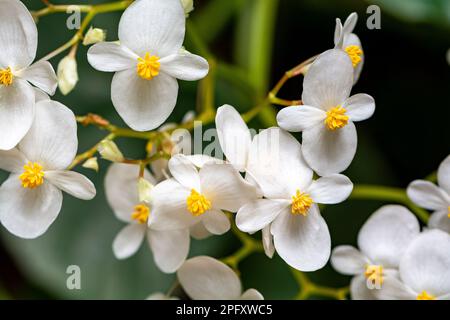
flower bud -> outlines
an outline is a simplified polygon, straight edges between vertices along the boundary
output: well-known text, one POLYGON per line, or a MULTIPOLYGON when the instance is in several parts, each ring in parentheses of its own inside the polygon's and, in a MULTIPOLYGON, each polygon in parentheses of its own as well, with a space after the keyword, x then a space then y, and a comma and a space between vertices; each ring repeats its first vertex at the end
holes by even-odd
POLYGON ((151 200, 151 190, 153 189, 153 185, 147 180, 143 178, 139 178, 138 185, 138 189, 139 201, 141 202, 145 202, 149 203, 151 200))
POLYGON ((110 140, 104 140, 102 141, 101 141, 98 147, 98 151, 102 157, 104 159, 108 160, 112 162, 121 162, 125 159, 122 153, 114 142, 110 140))
POLYGON ((83 45, 85 46, 105 41, 106 37, 106 31, 102 29, 98 28, 94 28, 91 26, 85 35, 83 41, 83 45))
POLYGON ((193 0, 181 0, 182 5, 184 9, 186 17, 188 17, 190 12, 192 12, 194 9, 193 0))
POLYGON ((74 88, 79 80, 78 76, 76 59, 72 55, 68 55, 61 60, 58 65, 57 71, 58 85, 60 90, 63 95, 69 94, 74 88))
POLYGON ((86 168, 91 169, 97 172, 99 171, 99 167, 97 159, 97 157, 92 157, 85 161, 82 167, 86 168))

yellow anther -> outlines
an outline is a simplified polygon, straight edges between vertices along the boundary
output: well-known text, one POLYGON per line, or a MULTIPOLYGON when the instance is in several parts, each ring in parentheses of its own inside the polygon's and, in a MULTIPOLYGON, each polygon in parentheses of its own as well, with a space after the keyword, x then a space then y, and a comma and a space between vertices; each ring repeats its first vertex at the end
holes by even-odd
POLYGON ((425 291, 421 291, 423 292, 419 294, 416 299, 419 300, 435 300, 435 297, 434 296, 429 294, 425 291))
POLYGON ((139 57, 138 59, 137 68, 137 74, 142 78, 148 80, 150 80, 157 76, 158 76, 160 68, 159 56, 154 56, 147 52, 144 58, 139 57))
POLYGON ((367 265, 364 274, 367 279, 371 281, 373 285, 377 285, 381 286, 384 280, 383 275, 383 267, 380 265, 367 265))
POLYGON ((328 129, 333 131, 341 128, 348 124, 349 116, 345 115, 345 114, 347 110, 341 106, 337 106, 327 111, 326 115, 325 124, 328 129))
POLYGON ((447 214, 448 218, 450 218, 450 206, 448 206, 447 211, 448 209, 447 214))
POLYGON ((312 198, 308 194, 300 192, 300 190, 296 190, 296 195, 292 196, 292 200, 291 213, 295 215, 299 215, 300 214, 304 216, 306 216, 309 210, 313 203, 313 202, 312 198))
POLYGON ((0 69, 0 85, 10 86, 13 82, 13 79, 14 77, 10 67, 9 67, 5 69, 0 69))
POLYGON ((43 168, 40 164, 36 163, 33 163, 29 162, 28 164, 24 165, 24 171, 19 177, 21 181, 24 188, 28 188, 33 189, 43 184, 44 180, 44 173, 43 168))
POLYGON ((150 210, 149 207, 143 204, 139 204, 134 207, 134 211, 131 216, 133 220, 135 220, 140 224, 145 224, 147 221, 150 214, 150 210))
POLYGON ((355 67, 360 63, 362 59, 361 57, 363 53, 362 49, 359 46, 355 45, 350 45, 345 48, 345 52, 347 53, 350 58, 352 62, 353 67, 355 67))
POLYGON ((190 196, 187 198, 186 202, 188 211, 189 211, 195 216, 199 216, 203 214, 208 210, 211 209, 211 202, 203 195, 199 193, 194 189, 192 189, 191 192, 190 196))

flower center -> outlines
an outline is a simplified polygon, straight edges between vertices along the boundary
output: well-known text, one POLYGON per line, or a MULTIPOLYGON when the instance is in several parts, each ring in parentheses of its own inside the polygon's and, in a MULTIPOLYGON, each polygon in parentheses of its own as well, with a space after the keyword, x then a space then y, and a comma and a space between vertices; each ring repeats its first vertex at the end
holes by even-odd
POLYGON ((137 68, 137 74, 142 78, 148 80, 150 80, 157 76, 158 76, 160 68, 159 56, 154 56, 147 52, 144 58, 139 57, 138 59, 137 68))
POLYGON ((347 110, 339 105, 327 111, 326 115, 325 124, 328 129, 333 131, 337 129, 339 129, 347 125, 349 118, 349 116, 345 115, 345 114, 347 110))
POLYGON ((449 219, 450 217, 450 206, 448 206, 447 211, 448 209, 447 215, 449 219))
POLYGON ((140 224, 145 224, 147 221, 150 214, 150 210, 149 207, 143 204, 139 204, 134 207, 134 211, 131 216, 133 220, 135 220, 140 224))
POLYGON ((292 195, 292 200, 291 213, 294 215, 301 215, 306 216, 309 210, 313 203, 313 202, 312 198, 308 194, 300 192, 301 191, 297 189, 296 193, 293 197, 292 195))
POLYGON ((362 49, 359 46, 355 45, 351 45, 345 48, 345 52, 347 53, 350 58, 352 62, 353 67, 355 67, 360 63, 362 59, 361 57, 363 53, 362 49))
POLYGON ((19 177, 22 183, 22 187, 24 188, 28 188, 33 189, 43 184, 44 180, 44 173, 43 168, 40 164, 36 163, 33 163, 29 162, 28 164, 24 165, 24 171, 19 177))
POLYGON ((186 199, 187 209, 195 216, 199 216, 203 214, 208 210, 211 209, 211 202, 203 195, 199 193, 194 189, 192 189, 191 192, 190 196, 186 199))
POLYGON ((435 296, 428 294, 425 290, 417 296, 416 300, 435 300, 435 296))
POLYGON ((0 69, 0 84, 3 85, 8 86, 12 84, 13 80, 13 74, 10 67, 9 67, 5 69, 0 69))
POLYGON ((384 282, 383 275, 383 267, 380 265, 367 265, 364 274, 365 277, 369 280, 375 285, 380 285, 384 282))

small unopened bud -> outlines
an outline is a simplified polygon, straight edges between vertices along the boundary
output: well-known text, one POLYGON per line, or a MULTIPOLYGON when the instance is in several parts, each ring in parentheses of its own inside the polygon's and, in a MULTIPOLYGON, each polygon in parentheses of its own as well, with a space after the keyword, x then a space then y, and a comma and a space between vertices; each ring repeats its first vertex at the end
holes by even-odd
POLYGON ((138 185, 138 189, 139 201, 141 202, 145 202, 149 203, 151 200, 151 192, 153 188, 153 185, 147 180, 143 178, 139 178, 138 185))
POLYGON ((60 90, 63 95, 69 94, 74 88, 79 80, 78 76, 76 59, 72 55, 68 55, 61 60, 58 65, 57 71, 58 85, 60 90))
POLYGON ((92 157, 85 161, 82 167, 86 168, 91 169, 97 172, 99 171, 99 167, 97 159, 97 157, 92 157))
POLYGON ((110 140, 105 140, 101 141, 98 147, 98 151, 102 157, 104 159, 108 160, 112 162, 122 162, 124 161, 124 157, 122 153, 114 142, 110 140))
POLYGON ((105 41, 106 37, 106 31, 102 29, 98 28, 94 28, 91 26, 85 35, 83 41, 83 45, 85 46, 105 41))
POLYGON ((190 12, 191 12, 195 9, 194 8, 193 0, 181 0, 182 5, 184 9, 186 17, 188 17, 190 12))

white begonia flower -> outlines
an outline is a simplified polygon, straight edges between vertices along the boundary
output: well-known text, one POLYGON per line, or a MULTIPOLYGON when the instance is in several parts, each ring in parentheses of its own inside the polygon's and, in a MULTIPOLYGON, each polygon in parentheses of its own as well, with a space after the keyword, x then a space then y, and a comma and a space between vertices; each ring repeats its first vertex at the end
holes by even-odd
POLYGON ((278 128, 270 128, 255 136, 249 152, 249 163, 247 169, 259 185, 266 199, 258 199, 248 203, 239 210, 236 217, 236 223, 239 229, 245 232, 253 233, 266 227, 271 223, 270 232, 273 236, 274 246, 279 255, 291 266, 301 271, 314 271, 324 266, 329 258, 331 246, 330 236, 326 222, 320 215, 318 203, 331 204, 339 203, 347 199, 353 188, 351 181, 343 175, 335 174, 312 181, 313 173, 303 159, 300 143, 289 133, 278 128))
POLYGON ((104 42, 96 44, 88 50, 88 59, 91 65, 98 70, 108 72, 116 72, 112 80, 111 91, 112 101, 116 109, 125 122, 134 130, 142 131, 151 130, 161 125, 171 114, 177 101, 178 89, 177 79, 193 81, 205 77, 209 68, 207 61, 203 58, 181 49, 185 34, 185 16, 180 0, 143 0, 133 2, 123 13, 119 26, 119 36, 120 44, 111 42, 104 42))
POLYGON ((199 171, 186 156, 179 154, 172 157, 169 163, 169 168, 173 177, 158 184, 153 190, 154 202, 154 209, 157 213, 153 219, 154 228, 161 230, 173 230, 187 228, 201 222, 210 233, 220 235, 228 231, 230 227, 230 222, 223 210, 234 212, 238 211, 240 207, 257 197, 257 192, 255 187, 243 179, 237 171, 229 164, 206 163, 199 171))
MULTIPOLYGON (((163 272, 168 273, 174 272, 182 265, 188 254, 190 243, 189 230, 183 229, 162 231, 156 230, 152 227, 155 216, 160 213, 153 207, 153 201, 145 202, 139 200, 138 185, 139 166, 127 164, 114 163, 109 168, 105 178, 105 189, 107 200, 114 212, 117 218, 128 224, 117 235, 113 243, 113 251, 117 259, 125 259, 135 254, 146 236, 150 248, 153 253, 155 263, 163 272)), ((154 178, 146 169, 144 173, 144 178, 151 183, 156 183, 154 178)), ((152 197, 154 201, 153 193, 152 197)))
POLYGON ((57 86, 57 81, 55 73, 49 61, 39 61, 32 64, 36 54, 38 37, 36 25, 30 13, 21 1, 15 0, 0 0, 0 125, 1 129, 0 140, 0 150, 9 150, 15 147, 31 127, 35 114, 35 97, 33 88, 30 84, 40 88, 53 96, 57 86))
POLYGON ((105 41, 106 37, 106 31, 102 29, 98 28, 94 28, 91 26, 85 35, 83 39, 83 45, 85 46, 105 41))
POLYGON ((189 297, 194 300, 264 300, 264 297, 256 289, 249 289, 242 293, 242 285, 240 279, 232 269, 225 264, 215 259, 205 256, 199 256, 190 259, 185 262, 177 272, 177 276, 181 286, 189 297))
POLYGON ((437 172, 437 176, 438 186, 429 181, 421 180, 415 180, 408 186, 407 191, 408 197, 419 206, 426 209, 435 211, 429 218, 428 226, 431 228, 438 228, 450 233, 450 154, 440 165, 437 172))
POLYGON ((277 120, 280 127, 291 132, 302 132, 303 155, 309 166, 321 176, 342 172, 349 166, 355 155, 357 146, 357 135, 354 122, 361 121, 369 118, 373 115, 375 108, 374 98, 366 94, 357 94, 350 97, 353 80, 353 69, 351 62, 343 51, 335 49, 331 49, 320 55, 312 65, 304 80, 302 98, 304 105, 284 108, 277 114, 277 120))
POLYGON ((58 85, 60 90, 63 95, 69 94, 75 87, 79 79, 78 77, 77 64, 76 58, 69 54, 60 61, 58 65, 57 71, 58 85))
POLYGON ((31 128, 16 148, 6 151, 0 151, 0 169, 11 172, 9 177, 0 188, 0 221, 11 233, 23 238, 35 238, 43 234, 58 216, 63 201, 62 190, 82 200, 91 200, 97 192, 91 181, 79 173, 66 170, 75 158, 78 146, 77 133, 77 126, 74 114, 68 108, 57 102, 48 100, 42 100, 36 104, 36 110, 35 119, 31 128))
POLYGON ((361 42, 359 38, 353 31, 356 25, 358 18, 357 13, 353 12, 348 17, 345 22, 343 26, 339 18, 336 19, 336 25, 334 37, 334 43, 336 49, 340 49, 346 52, 350 58, 353 66, 354 72, 354 84, 358 81, 363 67, 364 61, 364 53, 361 42))
POLYGON ((450 300, 450 234, 436 229, 431 229, 423 232, 413 241, 403 255, 400 261, 398 277, 387 276, 382 290, 377 291, 377 298, 383 300, 450 300))
POLYGON ((350 245, 342 245, 335 248, 332 253, 331 260, 332 266, 340 273, 354 276, 351 282, 350 289, 352 299, 357 300, 369 300, 376 299, 376 293, 379 289, 383 290, 386 276, 396 277, 401 258, 410 244, 420 233, 420 226, 415 216, 409 210, 402 206, 398 205, 386 205, 375 211, 362 227, 359 232, 357 241, 359 250, 350 245), (369 289, 369 281, 373 287, 369 289))

